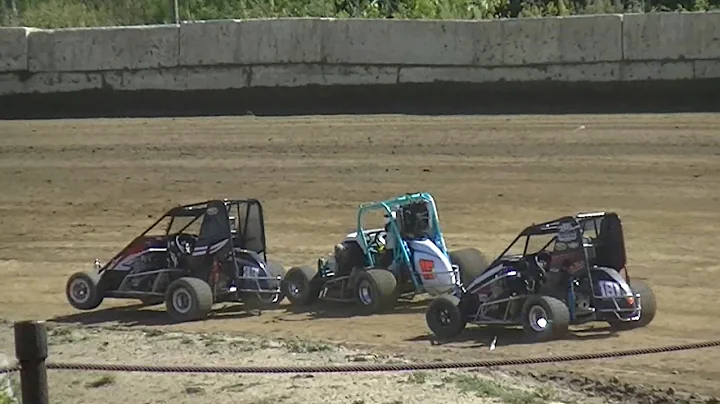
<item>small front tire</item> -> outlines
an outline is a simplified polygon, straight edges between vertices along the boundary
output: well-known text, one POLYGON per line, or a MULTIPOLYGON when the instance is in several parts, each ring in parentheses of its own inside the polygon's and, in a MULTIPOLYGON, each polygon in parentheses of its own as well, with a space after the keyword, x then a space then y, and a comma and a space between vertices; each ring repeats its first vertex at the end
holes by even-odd
POLYGON ((567 334, 569 328, 570 318, 569 310, 566 304, 560 300, 549 296, 534 295, 528 297, 523 305, 522 314, 522 323, 523 329, 527 337, 533 342, 543 342, 563 337, 567 334))
POLYGON ((426 313, 426 322, 429 328, 434 335, 439 338, 446 339, 457 337, 463 330, 467 323, 465 317, 460 308, 460 299, 451 295, 444 295, 433 300, 428 306, 426 313))
POLYGON ((318 271, 308 267, 292 267, 287 273, 282 282, 281 287, 282 292, 287 298, 292 305, 304 306, 312 304, 318 299, 320 292, 320 287, 313 281, 318 271))
POLYGON ((104 298, 102 292, 99 288, 99 275, 93 272, 76 272, 69 277, 66 286, 66 297, 71 306, 79 310, 91 310, 97 308, 102 302, 104 298))
POLYGON ((395 306, 397 296, 396 291, 397 285, 397 281, 394 275, 391 271, 383 269, 371 269, 362 271, 358 274, 354 289, 356 303, 361 314, 368 315, 385 311, 395 306))
POLYGON ((198 320, 206 318, 212 308, 214 301, 212 290, 208 283, 198 278, 184 277, 174 281, 167 287, 165 299, 166 309, 170 316, 175 321, 180 322, 198 320))

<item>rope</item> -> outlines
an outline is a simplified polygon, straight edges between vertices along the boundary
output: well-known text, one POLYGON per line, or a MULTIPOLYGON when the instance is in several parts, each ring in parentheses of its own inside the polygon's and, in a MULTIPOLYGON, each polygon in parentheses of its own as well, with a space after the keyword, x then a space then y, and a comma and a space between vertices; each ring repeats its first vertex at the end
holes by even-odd
MULTIPOLYGON (((133 372, 190 373, 263 373, 271 374, 298 373, 389 372, 405 371, 495 367, 568 362, 573 361, 602 359, 690 350, 720 346, 720 340, 670 346, 606 352, 545 357, 489 360, 484 361, 466 362, 399 364, 378 364, 356 365, 322 366, 255 367, 241 366, 159 366, 137 365, 97 364, 69 363, 47 363, 47 369, 62 370, 133 372)), ((19 370, 18 366, 0 368, 0 374, 19 370)))

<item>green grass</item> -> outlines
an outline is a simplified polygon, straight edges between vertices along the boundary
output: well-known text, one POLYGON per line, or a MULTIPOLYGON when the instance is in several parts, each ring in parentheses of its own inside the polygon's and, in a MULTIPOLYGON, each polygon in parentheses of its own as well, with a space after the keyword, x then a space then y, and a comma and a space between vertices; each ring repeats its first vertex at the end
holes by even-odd
POLYGON ((454 383, 461 392, 467 394, 473 394, 479 397, 490 398, 498 398, 503 402, 509 404, 544 404, 552 401, 555 395, 554 391, 550 388, 545 387, 535 390, 526 390, 500 384, 492 380, 465 374, 444 377, 445 383, 454 383))
POLYGON ((115 380, 114 376, 109 375, 105 375, 86 383, 86 388, 97 388, 105 386, 114 384, 115 380))
MULTIPOLYGON (((178 0, 180 20, 237 19, 287 17, 391 18, 404 19, 483 19, 633 12, 666 11, 702 11, 720 8, 720 0, 596 0, 178 0)), ((159 24, 174 22, 169 0, 14 0, 18 12, 16 17, 6 6, 6 0, 0 1, 0 25, 10 26, 14 25, 48 28, 159 24)))

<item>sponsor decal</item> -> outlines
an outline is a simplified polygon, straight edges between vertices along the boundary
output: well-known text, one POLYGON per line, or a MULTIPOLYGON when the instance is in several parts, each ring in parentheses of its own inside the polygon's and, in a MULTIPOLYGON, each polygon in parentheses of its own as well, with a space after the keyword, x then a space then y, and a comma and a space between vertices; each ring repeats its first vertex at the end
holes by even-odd
POLYGON ((425 259, 420 259, 419 264, 421 275, 424 280, 431 280, 435 279, 434 268, 434 261, 425 259))

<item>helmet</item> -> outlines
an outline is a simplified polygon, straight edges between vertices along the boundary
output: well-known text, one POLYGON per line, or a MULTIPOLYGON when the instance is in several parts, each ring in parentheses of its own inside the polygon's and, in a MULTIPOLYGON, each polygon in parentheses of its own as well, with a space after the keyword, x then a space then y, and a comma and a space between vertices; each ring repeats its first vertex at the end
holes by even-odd
POLYGON ((396 212, 394 211, 392 211, 389 213, 386 212, 384 215, 384 219, 385 225, 387 225, 392 221, 396 219, 396 212))

